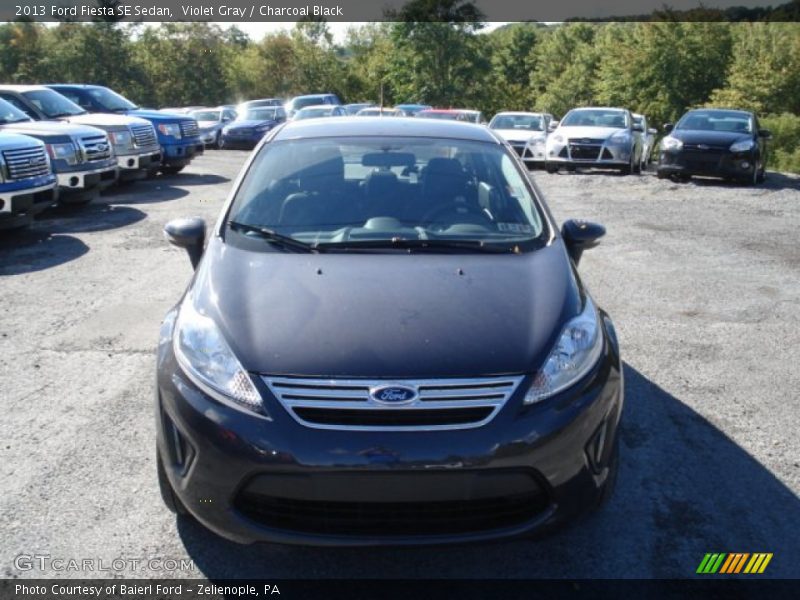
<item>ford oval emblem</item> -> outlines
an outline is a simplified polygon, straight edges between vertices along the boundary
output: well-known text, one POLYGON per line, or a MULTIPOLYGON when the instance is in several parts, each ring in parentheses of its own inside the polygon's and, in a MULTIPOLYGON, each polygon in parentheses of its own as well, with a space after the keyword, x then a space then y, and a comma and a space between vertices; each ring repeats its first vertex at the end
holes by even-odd
POLYGON ((371 398, 377 402, 384 404, 404 404, 414 401, 418 395, 416 390, 409 387, 398 385, 388 385, 374 388, 370 392, 371 398))

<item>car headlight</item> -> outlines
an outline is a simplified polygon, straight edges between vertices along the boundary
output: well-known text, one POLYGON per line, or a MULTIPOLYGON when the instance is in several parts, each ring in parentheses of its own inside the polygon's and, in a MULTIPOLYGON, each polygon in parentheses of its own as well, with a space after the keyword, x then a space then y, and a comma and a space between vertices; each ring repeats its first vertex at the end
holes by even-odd
POLYGON ((631 138, 630 133, 626 130, 622 130, 612 134, 609 138, 609 142, 613 144, 626 144, 630 142, 631 138))
POLYGON ((112 143, 116 149, 128 149, 132 147, 132 136, 131 132, 127 131, 114 131, 109 133, 109 137, 112 143))
POLYGON ((47 149, 49 154, 52 159, 65 160, 70 165, 75 165, 79 162, 77 149, 75 145, 71 143, 46 144, 47 149))
POLYGON ((571 386, 587 374, 596 364, 602 352, 603 343, 597 311, 591 299, 587 294, 582 312, 567 323, 541 369, 536 373, 533 382, 524 399, 526 405, 534 404, 554 395, 571 386))
POLYGON ((178 361, 185 373, 195 384, 214 398, 235 408, 245 408, 262 416, 266 416, 261 396, 254 386, 249 376, 236 358, 213 320, 197 311, 191 295, 188 295, 181 305, 173 336, 175 353, 178 361))
POLYGON ((164 123, 158 125, 158 129, 161 133, 165 135, 174 137, 179 138, 181 137, 181 132, 179 124, 174 123, 168 124, 162 124, 164 123))
POLYGON ((755 143, 752 139, 746 139, 733 143, 730 147, 730 152, 745 152, 750 150, 754 147, 755 143))
POLYGON ((681 140, 671 136, 667 136, 663 138, 661 144, 662 150, 673 151, 679 150, 683 148, 683 143, 681 140))

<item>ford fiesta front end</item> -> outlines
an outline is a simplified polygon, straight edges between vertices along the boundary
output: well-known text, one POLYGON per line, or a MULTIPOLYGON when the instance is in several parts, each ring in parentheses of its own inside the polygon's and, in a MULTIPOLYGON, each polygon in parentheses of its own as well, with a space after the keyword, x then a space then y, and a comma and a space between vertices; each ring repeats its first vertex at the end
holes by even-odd
POLYGON ((617 428, 623 404, 622 368, 611 320, 594 302, 574 271, 583 251, 598 243, 602 226, 570 220, 559 231, 536 189, 502 140, 486 128, 463 123, 350 118, 291 123, 272 132, 252 155, 206 244, 203 221, 185 218, 166 225, 169 241, 187 249, 197 271, 185 295, 162 323, 158 355, 156 407, 159 483, 167 507, 190 514, 221 536, 243 543, 262 541, 328 545, 433 544, 518 536, 546 530, 600 504, 613 490, 617 461, 617 428))

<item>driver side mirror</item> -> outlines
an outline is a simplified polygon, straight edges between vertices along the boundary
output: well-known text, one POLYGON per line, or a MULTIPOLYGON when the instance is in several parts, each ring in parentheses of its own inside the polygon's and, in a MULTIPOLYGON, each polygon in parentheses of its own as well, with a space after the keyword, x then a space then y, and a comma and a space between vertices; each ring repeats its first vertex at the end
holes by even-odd
POLYGON ((206 233, 206 223, 202 218, 196 217, 190 217, 188 218, 180 218, 169 221, 164 228, 164 234, 169 243, 175 246, 185 249, 188 254, 193 268, 196 268, 199 263, 203 253, 206 233))
POLYGON ((649 135, 657 135, 658 133, 657 129, 655 128, 649 128, 648 127, 647 132, 649 135))
POLYGON ((665 123, 663 126, 664 133, 669 133, 673 130, 674 126, 672 123, 665 123))
POLYGON ((641 124, 633 124, 632 126, 632 130, 635 132, 640 132, 640 133, 644 132, 644 130, 641 124))
POLYGON ((558 127, 559 123, 559 121, 551 121, 548 127, 548 131, 551 132, 555 131, 558 127))
POLYGON ((764 129, 760 129, 758 132, 759 137, 761 137, 767 140, 768 140, 772 138, 772 134, 770 130, 764 129))
POLYGON ((561 232, 569 254, 572 259, 577 266, 584 251, 592 248, 598 245, 600 239, 605 235, 606 231, 602 225, 596 223, 580 220, 574 220, 570 219, 563 224, 561 232))

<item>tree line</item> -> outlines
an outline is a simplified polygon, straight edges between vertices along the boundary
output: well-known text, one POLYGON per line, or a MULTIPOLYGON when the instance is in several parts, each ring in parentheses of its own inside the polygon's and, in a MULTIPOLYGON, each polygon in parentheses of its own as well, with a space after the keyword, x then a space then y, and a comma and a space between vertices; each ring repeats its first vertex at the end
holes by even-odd
POLYGON ((256 41, 234 26, 226 29, 212 23, 61 23, 50 27, 30 22, 0 24, 0 81, 8 83, 85 82, 107 85, 144 106, 214 105, 261 97, 289 97, 298 93, 334 92, 347 101, 400 102, 422 102, 437 106, 478 108, 489 116, 500 110, 544 110, 560 116, 574 106, 594 104, 624 106, 647 115, 653 125, 676 120, 689 107, 709 105, 754 109, 775 135, 772 167, 800 171, 800 24, 788 22, 697 22, 680 21, 542 24, 517 22, 488 32, 470 4, 454 0, 456 10, 440 21, 404 20, 351 27, 344 39, 335 41, 325 21, 300 21, 289 31, 268 34, 256 41))

